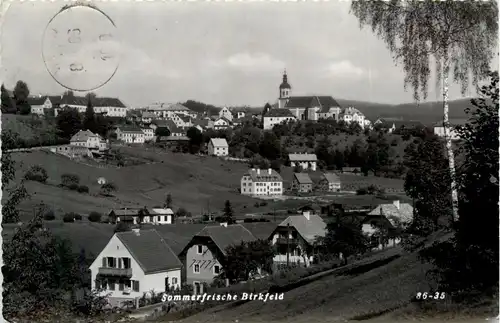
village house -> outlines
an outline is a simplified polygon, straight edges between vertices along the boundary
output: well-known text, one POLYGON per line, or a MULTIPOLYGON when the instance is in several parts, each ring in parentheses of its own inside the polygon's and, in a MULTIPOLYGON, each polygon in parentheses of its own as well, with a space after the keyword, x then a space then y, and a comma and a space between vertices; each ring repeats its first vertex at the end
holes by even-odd
POLYGON ((236 111, 232 111, 233 120, 235 119, 239 119, 244 118, 246 114, 245 115, 245 111, 241 111, 240 110, 236 111))
POLYGON ((218 116, 220 117, 218 118, 224 118, 228 120, 228 121, 232 121, 233 119, 233 115, 231 111, 228 107, 223 107, 219 112, 218 116))
POLYGON ((150 296, 151 291, 158 293, 164 292, 181 287, 181 278, 182 264, 163 237, 155 229, 147 230, 133 229, 132 231, 115 233, 108 243, 90 266, 92 290, 101 289, 100 295, 105 296, 109 295, 107 299, 111 306, 122 306, 125 301, 133 301, 146 295, 150 296))
POLYGON ((357 175, 361 175, 361 168, 359 167, 343 167, 342 169, 342 173, 347 174, 357 175))
POLYGON ((185 134, 184 130, 176 126, 174 122, 173 121, 169 119, 165 120, 160 120, 156 119, 158 120, 154 120, 150 126, 154 131, 156 136, 157 132, 158 133, 157 129, 160 128, 164 128, 169 130, 171 138, 172 137, 180 137, 185 135, 185 134))
POLYGON ((316 154, 302 153, 290 153, 289 156, 290 166, 293 167, 298 166, 305 170, 309 169, 313 171, 316 171, 317 165, 317 158, 316 154))
POLYGON ((134 143, 143 144, 145 141, 145 134, 142 130, 141 128, 133 126, 119 126, 116 130, 117 139, 126 143, 134 143))
POLYGON ((296 119, 291 112, 287 109, 272 109, 263 115, 263 129, 266 130, 270 130, 276 125, 286 122, 294 121, 296 119))
POLYGON ((62 96, 45 96, 39 95, 37 96, 32 96, 28 97, 28 103, 30 104, 31 108, 31 114, 41 115, 45 115, 46 111, 47 111, 58 106, 62 98, 62 96))
POLYGON ((309 211, 303 211, 302 215, 292 215, 279 224, 271 236, 272 245, 276 246, 277 252, 273 260, 275 267, 279 270, 284 269, 288 266, 293 267, 301 266, 308 267, 315 261, 314 257, 317 251, 314 245, 317 238, 326 236, 326 224, 320 216, 313 214, 309 211))
POLYGON ((364 128, 365 124, 365 117, 363 113, 362 113, 357 109, 353 107, 349 107, 345 109, 344 110, 339 117, 339 121, 340 120, 344 121, 346 124, 350 124, 353 122, 359 124, 361 128, 364 128))
POLYGON ((229 153, 228 150, 229 149, 228 144, 225 138, 211 138, 210 142, 208 144, 208 151, 209 155, 220 156, 228 156, 229 153))
MULTIPOLYGON (((101 97, 92 98, 91 102, 95 113, 105 115, 109 117, 114 117, 125 118, 127 114, 127 109, 125 105, 117 98, 101 97)), ((86 97, 70 96, 63 96, 61 99, 59 104, 60 108, 56 108, 54 112, 56 117, 60 110, 66 107, 74 108, 78 110, 78 112, 83 113, 87 110, 88 99, 86 97)))
POLYGON ((146 111, 145 111, 142 113, 141 120, 144 124, 149 124, 153 121, 156 116, 154 113, 146 111))
MULTIPOLYGON (((451 140, 457 140, 461 139, 456 129, 458 127, 463 125, 467 123, 467 119, 449 119, 450 129, 450 134, 451 140)), ((435 135, 436 135, 443 138, 445 137, 445 130, 444 123, 445 122, 441 121, 433 125, 434 126, 433 131, 435 135)))
POLYGON ((191 110, 183 105, 179 103, 155 103, 145 108, 146 111, 154 114, 158 118, 172 118, 174 114, 180 114, 188 116, 192 118, 197 118, 197 113, 191 110))
POLYGON ((318 190, 326 192, 340 192, 341 190, 341 181, 338 175, 333 173, 323 173, 318 183, 318 190))
POLYGON ((169 208, 156 207, 150 208, 143 207, 145 208, 127 208, 115 209, 111 210, 108 214, 108 218, 111 223, 125 222, 129 224, 134 225, 141 223, 146 224, 160 225, 167 224, 172 224, 174 220, 174 212, 169 208), (141 209, 143 218, 141 220, 141 213, 141 209))
POLYGON ((283 193, 283 180, 280 174, 274 170, 270 168, 266 170, 264 169, 258 169, 252 168, 246 173, 242 176, 241 181, 241 195, 248 195, 257 196, 261 195, 272 196, 281 196, 283 193))
POLYGON ((155 136, 154 130, 152 128, 148 126, 149 127, 141 128, 144 134, 144 138, 145 142, 149 141, 154 140, 155 136))
POLYGON ((231 120, 230 120, 225 117, 218 117, 213 123, 215 131, 216 130, 226 129, 232 126, 232 124, 231 120))
POLYGON ((92 158, 93 156, 92 152, 96 152, 95 151, 83 146, 79 146, 73 145, 69 145, 51 146, 50 149, 51 152, 63 155, 68 157, 71 158, 87 157, 92 158))
POLYGON ((202 132, 203 132, 214 127, 214 121, 207 117, 203 117, 205 118, 197 118, 192 120, 195 127, 202 132))
POLYGON ((268 223, 249 223, 247 224, 237 224, 231 225, 223 224, 216 226, 207 226, 194 236, 179 255, 185 269, 183 273, 183 281, 192 286, 196 295, 204 293, 204 284, 211 284, 214 280, 222 271, 226 263, 227 247, 238 245, 242 242, 250 242, 258 240, 267 240, 274 229, 275 225, 268 223))
POLYGON ((95 134, 88 130, 79 130, 70 140, 70 145, 75 146, 85 147, 92 150, 96 150, 103 151, 108 149, 108 142, 101 137, 97 134, 95 134))
POLYGON ((397 130, 405 129, 410 130, 421 128, 423 129, 424 125, 420 121, 416 120, 404 120, 400 118, 379 118, 374 122, 374 126, 376 126, 381 129, 387 131, 388 133, 392 133, 397 130))
POLYGON ((303 193, 312 192, 313 188, 313 183, 310 177, 307 173, 294 173, 294 177, 293 177, 291 189, 300 193, 303 193))
POLYGON ((182 128, 188 128, 192 126, 193 124, 190 116, 182 114, 173 114, 169 119, 173 121, 177 127, 182 128))
POLYGON ((410 225, 413 220, 413 207, 408 203, 402 203, 398 200, 396 200, 391 203, 381 204, 368 213, 362 224, 362 231, 366 236, 375 238, 375 244, 374 249, 382 249, 388 246, 394 246, 400 243, 401 239, 397 234, 398 230, 406 228, 410 225), (383 241, 381 235, 377 234, 385 231, 389 236, 386 242, 383 241))

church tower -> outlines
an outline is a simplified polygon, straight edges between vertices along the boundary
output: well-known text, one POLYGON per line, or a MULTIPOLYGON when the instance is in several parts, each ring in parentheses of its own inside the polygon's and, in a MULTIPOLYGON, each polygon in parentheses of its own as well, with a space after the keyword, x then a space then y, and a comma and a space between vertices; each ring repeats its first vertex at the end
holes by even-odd
POLYGON ((290 96, 291 91, 291 87, 288 81, 287 75, 285 69, 283 76, 283 78, 282 82, 279 87, 279 108, 284 108, 288 99, 290 96))

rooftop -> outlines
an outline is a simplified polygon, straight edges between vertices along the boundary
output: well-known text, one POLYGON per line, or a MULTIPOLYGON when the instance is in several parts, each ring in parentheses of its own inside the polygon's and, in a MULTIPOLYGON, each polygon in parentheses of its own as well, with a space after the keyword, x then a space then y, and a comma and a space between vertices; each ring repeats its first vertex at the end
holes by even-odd
POLYGON ((294 173, 294 177, 298 182, 300 184, 311 184, 313 183, 310 177, 307 173, 294 173))
POLYGON ((282 182, 283 180, 280 174, 275 171, 276 170, 268 169, 251 169, 244 175, 249 175, 252 181, 255 182, 282 182))
POLYGON ((306 153, 302 154, 291 153, 289 156, 290 161, 317 161, 317 157, 316 154, 312 154, 306 153))
POLYGON ((225 138, 211 138, 210 142, 212 143, 213 147, 220 147, 227 148, 228 146, 228 144, 225 138))

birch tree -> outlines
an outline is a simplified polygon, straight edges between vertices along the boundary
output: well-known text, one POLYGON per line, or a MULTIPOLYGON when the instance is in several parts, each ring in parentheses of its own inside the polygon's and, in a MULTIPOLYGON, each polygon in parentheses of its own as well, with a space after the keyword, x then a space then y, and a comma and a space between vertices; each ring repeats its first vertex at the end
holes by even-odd
POLYGON ((354 1, 351 6, 351 12, 359 20, 360 28, 367 26, 385 42, 393 56, 394 62, 402 64, 405 73, 404 88, 411 87, 416 102, 427 98, 428 84, 433 63, 436 74, 436 89, 440 91, 442 81, 443 99, 443 121, 451 182, 451 192, 453 204, 453 222, 458 218, 458 197, 455 173, 455 162, 450 133, 448 93, 451 73, 454 82, 459 84, 464 96, 471 83, 474 87, 489 74, 490 63, 497 52, 498 26, 498 10, 496 1, 406 1, 392 0, 390 1, 354 1))

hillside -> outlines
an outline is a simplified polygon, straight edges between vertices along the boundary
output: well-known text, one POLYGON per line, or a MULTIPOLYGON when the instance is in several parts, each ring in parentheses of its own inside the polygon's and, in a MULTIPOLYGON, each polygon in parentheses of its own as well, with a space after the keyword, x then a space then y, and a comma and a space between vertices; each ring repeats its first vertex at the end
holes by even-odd
POLYGON ((2 130, 10 130, 19 134, 20 138, 24 140, 30 140, 32 139, 50 136, 51 137, 55 137, 56 131, 54 124, 42 118, 36 117, 38 116, 28 115, 2 114, 1 118, 2 126, 1 124, 2 130))

